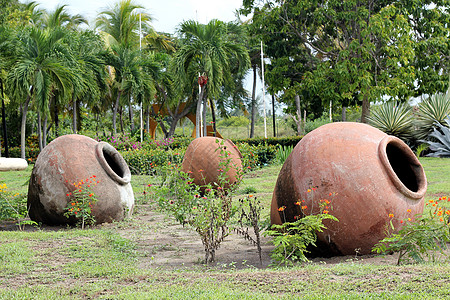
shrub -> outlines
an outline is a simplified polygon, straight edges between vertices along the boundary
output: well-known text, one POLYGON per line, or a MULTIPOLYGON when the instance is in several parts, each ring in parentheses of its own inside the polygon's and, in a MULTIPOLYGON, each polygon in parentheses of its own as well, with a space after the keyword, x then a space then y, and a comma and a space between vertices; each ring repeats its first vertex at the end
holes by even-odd
POLYGON ((286 160, 289 156, 292 151, 293 151, 293 147, 291 146, 282 146, 280 144, 276 153, 275 160, 273 160, 277 163, 283 165, 286 160))
POLYGON ((404 262, 414 262, 418 263, 425 262, 427 258, 434 262, 437 258, 435 255, 436 252, 447 257, 444 251, 447 249, 447 245, 450 241, 450 227, 449 218, 450 212, 449 207, 449 199, 446 197, 442 197, 437 200, 429 200, 426 206, 430 208, 427 212, 413 220, 414 216, 400 221, 404 226, 395 234, 396 229, 393 225, 392 220, 395 216, 389 213, 390 220, 387 230, 387 237, 374 246, 373 251, 377 253, 390 253, 395 252, 399 254, 397 264, 404 262))
POLYGON ((429 134, 429 137, 434 138, 438 142, 432 141, 427 141, 421 140, 429 145, 429 149, 434 152, 428 154, 427 156, 436 157, 450 157, 450 117, 445 118, 445 122, 449 127, 444 126, 439 123, 435 123, 438 128, 434 128, 432 133, 429 134))
MULTIPOLYGON (((326 228, 322 221, 329 219, 329 220, 338 221, 337 218, 329 214, 332 209, 332 200, 324 199, 318 200, 318 211, 312 207, 308 208, 305 204, 305 200, 300 200, 294 204, 299 207, 299 215, 295 216, 296 221, 292 222, 285 222, 281 225, 273 224, 270 230, 265 231, 264 234, 274 237, 272 241, 275 247, 272 251, 271 257, 280 264, 288 265, 296 261, 304 262, 309 261, 304 253, 308 252, 307 248, 311 246, 316 248, 317 232, 321 232, 326 228), (308 209, 310 214, 305 214, 308 209)), ((314 200, 314 192, 317 188, 312 188, 307 191, 307 196, 314 200)), ((282 206, 277 210, 283 214, 286 207, 282 206)), ((336 195, 336 193, 330 193, 330 197, 336 195)))
POLYGON ((262 144, 258 146, 254 145, 250 145, 246 143, 238 143, 236 145, 240 151, 243 157, 242 160, 244 170, 252 169, 258 167, 265 165, 270 164, 274 158, 276 153, 276 147, 273 145, 262 144))
POLYGON ((268 138, 266 139, 261 137, 244 139, 233 139, 234 144, 242 143, 246 143, 253 146, 266 145, 264 144, 278 146, 278 145, 285 146, 291 146, 295 147, 302 137, 298 136, 292 136, 288 137, 284 137, 268 138))
POLYGON ((166 167, 161 166, 161 172, 165 173, 162 182, 160 186, 153 186, 154 198, 161 209, 174 217, 183 225, 189 225, 199 234, 205 249, 205 263, 213 262, 215 259, 215 251, 219 248, 220 244, 228 234, 228 229, 227 224, 232 215, 232 194, 239 184, 239 182, 233 185, 225 191, 224 188, 226 181, 226 174, 231 166, 230 152, 224 149, 221 143, 219 147, 221 161, 219 164, 219 178, 214 187, 210 184, 205 186, 199 186, 195 185, 189 175, 181 171, 179 166, 172 164, 166 167), (200 192, 202 187, 205 193, 200 192))
POLYGON ((132 174, 137 175, 151 175, 155 174, 156 168, 159 166, 165 166, 170 162, 175 164, 179 164, 182 162, 186 148, 172 149, 165 149, 165 146, 152 149, 145 147, 141 149, 122 151, 121 154, 127 163, 129 167, 132 174))
POLYGON ((446 94, 437 93, 419 103, 418 108, 415 127, 416 131, 415 134, 417 139, 424 139, 432 132, 434 128, 436 123, 440 123, 441 125, 445 125, 444 121, 446 117, 450 114, 450 90, 448 90, 446 94))
POLYGON ((368 116, 369 124, 387 134, 395 136, 401 139, 406 142, 412 138, 413 124, 411 109, 407 103, 401 104, 391 101, 375 107, 373 108, 371 116, 368 116))

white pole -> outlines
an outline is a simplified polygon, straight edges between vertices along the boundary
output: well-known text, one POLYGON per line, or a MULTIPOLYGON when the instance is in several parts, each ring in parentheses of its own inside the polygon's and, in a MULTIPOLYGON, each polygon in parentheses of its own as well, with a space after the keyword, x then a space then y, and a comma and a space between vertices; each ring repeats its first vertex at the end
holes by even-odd
MULTIPOLYGON (((201 101, 200 118, 200 124, 196 125, 199 126, 200 137, 204 136, 203 135, 203 112, 202 114, 203 110, 203 100, 201 99, 202 103, 201 101)), ((201 86, 199 82, 199 96, 201 93, 201 86)), ((198 78, 200 78, 200 71, 198 74, 198 78)))
POLYGON ((261 61, 262 79, 262 83, 263 97, 263 101, 264 109, 263 107, 264 123, 264 137, 267 138, 267 133, 266 114, 266 108, 265 95, 265 91, 264 72, 264 65, 263 44, 261 40, 261 61))
MULTIPOLYGON (((143 103, 141 103, 140 112, 140 138, 141 144, 143 141, 143 103)), ((141 51, 142 44, 141 41, 142 35, 141 18, 141 12, 139 15, 139 33, 140 51, 141 51)))

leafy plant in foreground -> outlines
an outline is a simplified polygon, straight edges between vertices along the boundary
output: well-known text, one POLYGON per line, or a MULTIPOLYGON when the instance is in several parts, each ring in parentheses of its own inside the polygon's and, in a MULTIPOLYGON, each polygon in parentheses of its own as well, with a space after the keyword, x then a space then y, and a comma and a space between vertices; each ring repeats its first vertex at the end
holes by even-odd
POLYGON ((95 224, 95 218, 92 213, 92 209, 96 202, 98 201, 96 196, 92 190, 90 185, 97 185, 100 181, 96 179, 96 175, 92 175, 92 176, 84 180, 78 182, 72 183, 75 189, 70 193, 66 195, 69 199, 64 215, 68 218, 73 217, 77 220, 77 224, 81 226, 82 229, 84 229, 86 225, 91 225, 95 224))
POLYGON ((286 160, 290 154, 293 150, 294 147, 292 146, 284 146, 278 145, 278 149, 275 156, 275 160, 277 163, 283 165, 286 160))
POLYGON ((243 199, 239 199, 240 206, 238 210, 240 215, 239 218, 238 223, 240 227, 235 228, 236 232, 241 235, 247 240, 251 241, 257 248, 259 256, 260 262, 262 265, 262 252, 260 234, 260 228, 259 223, 260 215, 262 208, 260 201, 255 197, 251 194, 243 199), (255 237, 254 238, 249 234, 247 225, 252 225, 255 237))
POLYGON ((0 184, 0 220, 13 220, 17 221, 18 228, 23 231, 24 225, 37 225, 37 223, 28 219, 28 215, 26 195, 20 194, 19 193, 11 194, 8 190, 7 185, 3 183, 4 184, 0 184))
MULTIPOLYGON (((295 203, 301 210, 298 216, 295 217, 296 221, 292 222, 285 222, 281 225, 273 224, 270 230, 265 231, 264 234, 274 237, 272 242, 275 247, 272 251, 271 257, 280 264, 288 265, 296 261, 304 262, 309 261, 305 254, 308 252, 307 248, 311 246, 315 248, 317 239, 317 232, 322 232, 326 227, 323 222, 327 220, 339 221, 337 218, 329 214, 332 209, 332 204, 330 200, 326 199, 320 199, 317 204, 318 213, 315 213, 317 208, 312 207, 308 208, 304 200, 299 201, 295 203), (308 209, 309 215, 304 214, 308 209)), ((313 198, 316 188, 307 189, 307 196, 313 198)), ((281 206, 278 210, 284 214, 285 206, 281 206)), ((337 193, 329 193, 330 198, 337 193)), ((309 203, 315 204, 313 200, 309 203)))
POLYGON ((442 197, 437 200, 430 200, 425 205, 431 208, 427 212, 413 220, 412 216, 399 222, 405 225, 396 233, 392 222, 393 214, 388 214, 391 219, 388 225, 387 237, 375 245, 372 251, 378 253, 390 253, 394 252, 399 254, 397 262, 398 265, 404 262, 412 262, 421 263, 430 260, 435 262, 437 258, 436 253, 447 257, 447 254, 443 251, 447 249, 447 243, 450 242, 450 223, 449 221, 450 209, 448 208, 450 199, 446 197, 442 197))
MULTIPOLYGON (((183 225, 188 225, 195 229, 201 239, 205 249, 205 263, 213 262, 215 259, 215 252, 228 234, 228 222, 232 216, 232 194, 239 184, 239 182, 230 186, 225 190, 224 188, 227 183, 226 175, 229 169, 233 167, 232 165, 230 153, 223 145, 223 140, 218 148, 220 160, 218 168, 218 178, 217 182, 203 186, 199 186, 195 185, 187 173, 181 172, 181 165, 169 163, 160 170, 165 173, 162 177, 163 181, 160 186, 152 186, 155 198, 160 208, 174 217, 183 225)), ((241 173, 237 176, 241 179, 241 173)), ((203 169, 199 172, 205 172, 203 169)))

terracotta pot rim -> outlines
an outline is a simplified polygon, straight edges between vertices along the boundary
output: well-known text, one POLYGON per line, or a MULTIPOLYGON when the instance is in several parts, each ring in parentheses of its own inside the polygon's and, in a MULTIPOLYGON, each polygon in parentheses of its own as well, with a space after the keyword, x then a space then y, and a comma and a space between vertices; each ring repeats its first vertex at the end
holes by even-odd
POLYGON ((403 141, 396 137, 388 135, 381 140, 378 147, 378 151, 380 159, 389 177, 393 183, 396 188, 403 194, 408 197, 419 200, 423 198, 426 192, 427 188, 427 182, 425 173, 419 161, 415 155, 409 147, 403 141), (411 167, 417 180, 417 184, 418 188, 417 191, 413 191, 408 188, 401 180, 396 173, 392 167, 388 157, 386 149, 389 144, 393 145, 401 151, 402 151, 411 167))
POLYGON ((109 144, 105 142, 100 142, 95 146, 95 151, 98 161, 105 171, 113 180, 122 185, 129 184, 131 180, 131 173, 127 164, 121 155, 114 147, 109 144), (119 168, 119 171, 123 174, 117 174, 117 172, 113 169, 105 156, 105 152, 108 155, 111 162, 116 164, 115 169, 119 168))

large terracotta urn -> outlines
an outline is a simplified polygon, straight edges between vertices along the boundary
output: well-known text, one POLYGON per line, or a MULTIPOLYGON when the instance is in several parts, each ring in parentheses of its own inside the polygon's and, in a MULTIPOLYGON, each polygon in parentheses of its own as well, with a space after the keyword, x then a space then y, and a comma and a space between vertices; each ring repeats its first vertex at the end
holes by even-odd
POLYGON ((75 223, 76 219, 64 217, 65 210, 70 200, 67 194, 75 190, 74 184, 95 176, 97 184, 93 184, 89 187, 99 200, 94 204, 92 211, 97 223, 119 221, 132 214, 134 203, 134 194, 130 183, 131 173, 124 159, 116 149, 106 142, 98 142, 91 138, 80 135, 72 134, 59 137, 47 145, 38 156, 30 178, 28 193, 28 205, 30 218, 35 221, 51 225, 75 223))
POLYGON ((391 219, 396 230, 402 225, 399 220, 411 218, 423 212, 424 200, 427 184, 425 173, 420 163, 414 154, 404 142, 394 136, 390 136, 373 127, 360 123, 343 122, 324 125, 306 135, 295 147, 281 169, 273 194, 271 209, 271 224, 280 224, 286 221, 292 221, 305 215, 316 214, 322 209, 338 218, 339 222, 325 220, 328 229, 318 235, 320 247, 319 254, 338 255, 368 254, 376 243, 385 237, 387 225, 391 219))
POLYGON ((215 137, 201 137, 193 140, 189 145, 186 151, 182 165, 182 171, 188 173, 193 180, 193 183, 202 187, 202 189, 209 184, 214 188, 220 187, 226 189, 239 180, 242 173, 242 164, 241 160, 242 156, 239 150, 231 140, 225 140, 215 137), (219 182, 219 175, 223 174, 225 180, 224 184, 219 182))

